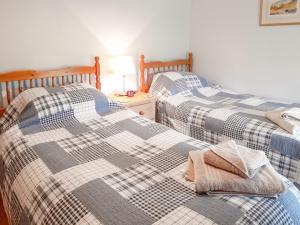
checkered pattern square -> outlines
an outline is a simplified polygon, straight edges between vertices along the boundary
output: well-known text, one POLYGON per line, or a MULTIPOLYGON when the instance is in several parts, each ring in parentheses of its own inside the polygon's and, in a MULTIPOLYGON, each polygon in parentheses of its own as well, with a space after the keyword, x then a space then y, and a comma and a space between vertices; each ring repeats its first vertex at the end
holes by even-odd
MULTIPOLYGON (((9 204, 10 204, 11 208, 11 215, 10 215, 12 219, 11 219, 12 224, 21 224, 22 221, 21 220, 22 207, 15 193, 12 193, 9 204)), ((2 219, 4 220, 4 219, 1 215, 1 222, 3 222, 2 219)), ((3 210, 2 213, 4 213, 3 210)))
POLYGON ((245 225, 248 224, 265 224, 276 225, 280 224, 289 225, 293 225, 294 223, 293 221, 282 205, 277 201, 273 199, 264 198, 259 202, 247 212, 243 218, 239 221, 236 223, 245 225))
POLYGON ((168 178, 163 181, 155 185, 151 186, 151 187, 132 196, 129 200, 134 205, 139 208, 152 217, 156 219, 160 219, 187 201, 195 197, 195 193, 191 192, 191 190, 171 178, 168 178))
POLYGON ((70 111, 72 107, 71 106, 71 100, 67 93, 63 93, 57 92, 58 93, 54 93, 47 95, 41 96, 34 100, 34 105, 38 113, 39 118, 47 117, 48 116, 59 113, 60 112, 70 111))
POLYGON ((221 200, 231 204, 232 205, 240 209, 245 212, 249 211, 252 207, 254 207, 257 203, 261 201, 263 199, 260 197, 256 197, 238 196, 224 196, 220 197, 221 200))
POLYGON ((132 195, 137 193, 165 179, 164 175, 156 169, 146 164, 138 164, 131 167, 125 169, 119 172, 103 177, 103 180, 110 186, 119 192, 120 195, 127 199, 131 197, 132 195))
POLYGON ((193 125, 197 125, 199 127, 204 127, 205 125, 205 119, 212 110, 212 109, 207 108, 199 106, 195 106, 197 107, 192 108, 188 115, 188 123, 193 125))
POLYGON ((44 117, 40 118, 40 122, 44 129, 48 130, 57 129, 74 124, 79 122, 75 119, 75 116, 73 110, 68 110, 70 111, 64 111, 44 117))
POLYGON ((137 145, 133 147, 131 153, 130 151, 130 155, 134 156, 135 157, 142 158, 140 159, 146 160, 164 151, 156 145, 146 142, 143 143, 139 145, 137 145))
POLYGON ((13 105, 9 105, 6 109, 5 113, 3 115, 0 119, 0 133, 1 133, 7 130, 13 126, 13 125, 17 123, 17 121, 16 121, 19 114, 16 107, 13 105))
POLYGON ((185 81, 188 88, 191 89, 198 88, 202 88, 203 86, 202 82, 201 81, 197 75, 190 74, 185 76, 184 77, 185 81))
POLYGON ((224 124, 223 133, 224 135, 235 139, 242 140, 243 138, 243 134, 250 119, 239 115, 233 114, 235 115, 232 115, 226 120, 224 124))
POLYGON ((88 133, 81 134, 73 137, 64 139, 57 142, 59 146, 65 150, 67 152, 77 151, 86 148, 90 147, 88 146, 96 145, 100 144, 102 141, 96 133, 92 132, 88 132, 88 133))
POLYGON ((166 172, 171 170, 179 165, 183 163, 187 160, 184 156, 178 153, 171 150, 167 150, 145 161, 147 163, 153 166, 161 171, 166 172))
POLYGON ((299 160, 298 158, 292 158, 292 157, 278 152, 274 150, 273 150, 269 152, 269 156, 268 157, 271 163, 276 170, 278 172, 286 177, 287 177, 293 181, 300 182, 300 177, 298 177, 299 173, 300 173, 299 160))
POLYGON ((7 165, 7 169, 9 172, 7 177, 10 184, 15 181, 16 178, 27 165, 39 158, 33 149, 26 147, 23 151, 18 153, 13 159, 9 165, 7 165))
POLYGON ((179 79, 175 81, 174 82, 179 92, 183 91, 187 89, 187 85, 184 79, 179 79))
POLYGON ((268 157, 269 151, 269 149, 271 138, 272 133, 277 129, 277 127, 269 123, 264 122, 254 119, 253 119, 249 121, 243 134, 243 140, 247 143, 247 147, 258 150, 264 150, 268 157))
POLYGON ((155 223, 153 224, 156 225, 218 225, 212 221, 204 216, 199 214, 196 212, 186 207, 182 206, 181 206, 176 209, 155 223))
POLYGON ((43 222, 45 224, 59 225, 62 224, 75 224, 79 221, 87 214, 88 214, 88 210, 73 194, 69 193, 70 194, 65 195, 50 211, 45 218, 43 222))
POLYGON ((187 103, 183 103, 181 104, 175 108, 175 112, 174 119, 181 121, 185 123, 187 123, 189 121, 189 117, 185 116, 187 115, 193 110, 194 106, 194 104, 187 103))
POLYGON ((100 143, 96 145, 92 145, 88 147, 82 149, 78 149, 70 152, 70 156, 71 154, 75 159, 81 163, 84 163, 96 160, 113 154, 116 153, 121 152, 109 144, 103 141, 103 142, 100 143))
POLYGON ((109 126, 108 126, 101 128, 100 128, 95 131, 99 137, 104 139, 108 137, 113 136, 125 130, 123 129, 118 125, 114 124, 109 126))
POLYGON ((94 97, 91 95, 87 89, 78 89, 76 90, 68 91, 68 94, 70 98, 72 104, 76 104, 86 102, 95 101, 94 97))
POLYGON ((116 102, 109 98, 108 99, 108 105, 110 110, 115 111, 122 110, 126 108, 120 104, 121 103, 116 102))
POLYGON ((97 129, 106 127, 112 125, 112 123, 111 123, 103 118, 104 117, 100 117, 96 119, 89 120, 86 122, 84 123, 93 130, 97 130, 97 129))
POLYGON ((41 223, 44 217, 45 213, 49 212, 49 210, 55 206, 55 204, 67 194, 65 190, 62 188, 61 183, 52 177, 50 177, 47 179, 38 186, 32 194, 33 202, 34 203, 30 205, 29 211, 30 215, 33 215, 31 219, 33 221, 37 224, 41 223))
POLYGON ((137 116, 138 117, 133 117, 132 120, 138 124, 144 127, 147 126, 151 125, 153 123, 152 121, 148 119, 143 117, 137 116))

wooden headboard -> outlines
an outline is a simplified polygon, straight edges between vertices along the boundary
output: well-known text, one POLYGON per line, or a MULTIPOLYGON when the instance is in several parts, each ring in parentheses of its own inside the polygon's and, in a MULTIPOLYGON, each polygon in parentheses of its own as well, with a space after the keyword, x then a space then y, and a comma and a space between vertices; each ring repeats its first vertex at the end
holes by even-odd
MULTIPOLYGON (((12 101, 13 97, 16 97, 16 94, 20 94, 21 92, 25 90, 23 82, 29 81, 29 88, 38 87, 38 86, 45 87, 50 78, 52 88, 53 87, 62 85, 65 85, 68 77, 68 83, 80 82, 83 83, 84 81, 84 76, 88 76, 88 81, 91 85, 95 78, 95 85, 98 90, 101 90, 100 73, 100 65, 99 58, 97 55, 95 58, 95 64, 92 66, 87 66, 71 67, 55 70, 41 71, 31 70, 15 71, 4 73, 0 73, 0 85, 5 84, 5 89, 4 91, 8 105, 12 101), (17 93, 12 97, 11 89, 12 83, 16 84, 15 90, 17 93), (78 80, 78 76, 81 78, 78 80), (38 80, 40 82, 34 82, 38 80)), ((4 106, 0 106, 0 118, 5 111, 4 106)))
POLYGON ((152 82, 153 78, 154 75, 158 73, 172 71, 181 71, 192 72, 193 62, 193 57, 192 53, 189 53, 187 59, 182 59, 170 61, 155 61, 145 62, 145 56, 143 55, 140 56, 140 90, 144 92, 148 92, 152 82))

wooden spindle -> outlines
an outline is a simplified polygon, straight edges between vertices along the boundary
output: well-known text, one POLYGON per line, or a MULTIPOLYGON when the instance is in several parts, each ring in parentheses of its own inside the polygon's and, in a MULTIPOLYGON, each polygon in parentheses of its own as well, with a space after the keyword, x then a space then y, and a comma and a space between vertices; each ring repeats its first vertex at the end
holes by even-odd
POLYGON ((18 86, 19 94, 22 92, 21 83, 20 79, 19 81, 18 79, 18 86))
POLYGON ((55 77, 52 77, 52 87, 55 87, 55 77))
POLYGON ((45 87, 44 80, 44 78, 41 78, 41 81, 42 87, 45 87))
POLYGON ((33 88, 33 81, 34 80, 30 79, 30 88, 33 88))
POLYGON ((7 101, 9 105, 11 101, 10 94, 9 82, 7 80, 6 83, 6 87, 7 101))
POLYGON ((83 83, 83 74, 80 74, 80 82, 83 83))
POLYGON ((65 76, 62 76, 62 85, 65 86, 65 76))
POLYGON ((92 85, 92 77, 90 73, 89 76, 89 84, 92 85))

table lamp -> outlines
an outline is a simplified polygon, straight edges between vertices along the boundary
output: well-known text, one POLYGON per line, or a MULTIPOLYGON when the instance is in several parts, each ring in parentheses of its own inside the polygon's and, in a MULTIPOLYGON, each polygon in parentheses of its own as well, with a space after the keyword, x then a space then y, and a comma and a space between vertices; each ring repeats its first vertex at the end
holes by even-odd
POLYGON ((111 61, 111 66, 113 73, 117 75, 121 75, 123 80, 123 88, 122 93, 118 94, 120 96, 127 96, 126 91, 126 86, 125 84, 126 80, 126 76, 131 75, 135 75, 136 73, 133 57, 129 56, 115 56, 117 57, 113 57, 111 61))

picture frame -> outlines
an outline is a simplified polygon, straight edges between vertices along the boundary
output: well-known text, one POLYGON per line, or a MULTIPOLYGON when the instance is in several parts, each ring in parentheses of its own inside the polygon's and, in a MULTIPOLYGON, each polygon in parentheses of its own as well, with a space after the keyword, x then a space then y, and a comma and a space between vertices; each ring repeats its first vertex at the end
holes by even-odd
POLYGON ((291 25, 300 25, 300 0, 260 0, 260 26, 270 26, 291 25))

